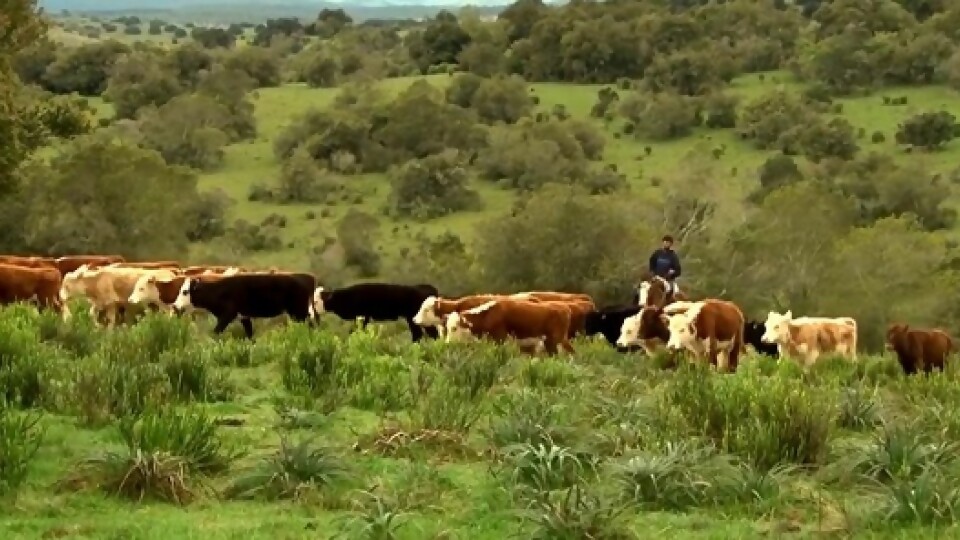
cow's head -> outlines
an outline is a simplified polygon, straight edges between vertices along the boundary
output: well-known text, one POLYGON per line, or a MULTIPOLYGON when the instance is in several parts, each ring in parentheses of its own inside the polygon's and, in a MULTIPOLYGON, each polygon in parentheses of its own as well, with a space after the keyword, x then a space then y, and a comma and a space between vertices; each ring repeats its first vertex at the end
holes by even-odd
POLYGON ((446 321, 445 328, 446 328, 445 337, 445 342, 460 342, 469 340, 473 337, 472 330, 472 323, 462 314, 457 312, 453 312, 446 317, 446 321))
POLYGON ((145 303, 160 303, 160 296, 157 284, 157 277, 154 275, 142 275, 136 282, 132 292, 128 299, 129 302, 134 304, 145 303))
POLYGON ((770 311, 764 324, 765 331, 760 340, 765 343, 786 343, 789 339, 789 325, 793 318, 792 314, 792 310, 788 310, 785 314, 781 314, 770 311))
POLYGON ((677 313, 668 319, 669 338, 666 345, 667 350, 680 350, 697 339, 697 333, 695 325, 695 319, 691 317, 689 313, 677 313))
POLYGON ((893 351, 893 343, 902 335, 909 331, 909 325, 904 323, 893 323, 888 326, 886 333, 886 337, 884 347, 886 351, 893 351))
POLYGON ((329 300, 333 294, 333 291, 326 291, 323 286, 317 286, 313 293, 311 303, 313 311, 312 314, 314 317, 318 317, 327 311, 325 305, 329 300))
POLYGON ((415 324, 422 326, 434 326, 443 324, 443 321, 436 312, 436 308, 438 301, 438 297, 431 295, 424 300, 417 313, 412 319, 415 324))
POLYGON ((177 297, 173 305, 174 310, 179 314, 185 312, 193 308, 192 300, 192 296, 195 291, 198 281, 192 277, 185 279, 177 297))
POLYGON ((640 344, 641 342, 640 335, 642 323, 642 319, 643 311, 635 315, 625 318, 621 326, 620 335, 616 343, 618 347, 627 347, 640 344))

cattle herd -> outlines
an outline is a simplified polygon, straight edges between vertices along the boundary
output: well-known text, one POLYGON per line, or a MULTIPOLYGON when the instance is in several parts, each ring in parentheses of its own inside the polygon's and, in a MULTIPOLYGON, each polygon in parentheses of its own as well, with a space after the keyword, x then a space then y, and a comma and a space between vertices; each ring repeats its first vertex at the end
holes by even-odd
MULTIPOLYGON (((218 266, 183 266, 175 261, 128 262, 121 256, 87 255, 54 258, 0 254, 0 305, 27 301, 62 314, 65 320, 70 317, 69 300, 84 297, 91 305, 89 313, 108 328, 144 309, 159 310, 177 316, 196 310, 208 311, 216 320, 215 333, 220 333, 238 317, 248 339, 254 335, 251 319, 283 316, 313 325, 328 311, 345 320, 359 320, 364 327, 369 321, 405 320, 414 342, 426 337, 456 341, 485 338, 500 342, 511 338, 527 353, 573 351, 571 339, 578 335, 601 335, 618 350, 644 350, 648 355, 663 347, 672 355, 684 350, 724 371, 736 371, 739 357, 750 347, 760 354, 797 360, 807 367, 825 354, 857 359, 857 323, 853 318, 793 317, 791 310, 783 314, 770 312, 764 322, 746 320, 740 308, 733 302, 717 299, 690 300, 682 293, 672 291, 663 279, 649 275, 642 278, 632 304, 598 308, 588 294, 547 291, 474 295, 447 299, 429 284, 361 283, 338 289, 324 289, 312 274, 218 266)), ((906 374, 942 368, 954 348, 952 338, 940 329, 920 330, 897 322, 888 326, 885 347, 895 353, 906 374)))

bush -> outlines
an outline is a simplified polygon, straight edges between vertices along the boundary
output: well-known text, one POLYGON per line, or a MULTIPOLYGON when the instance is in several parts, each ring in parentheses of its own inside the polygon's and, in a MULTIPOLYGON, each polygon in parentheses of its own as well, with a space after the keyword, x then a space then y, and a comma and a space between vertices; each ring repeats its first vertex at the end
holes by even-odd
POLYGON ((899 125, 895 137, 897 144, 919 147, 929 150, 936 150, 941 148, 956 136, 956 116, 946 111, 922 113, 909 118, 899 125))
POLYGON ((481 203, 479 195, 468 186, 468 173, 457 150, 449 150, 420 160, 412 160, 390 171, 391 192, 388 203, 392 212, 400 216, 430 219, 465 210, 478 208, 481 203))
POLYGON ((10 497, 15 495, 28 476, 31 464, 35 457, 42 443, 44 431, 38 424, 40 419, 37 415, 16 412, 0 400, 0 497, 10 497))

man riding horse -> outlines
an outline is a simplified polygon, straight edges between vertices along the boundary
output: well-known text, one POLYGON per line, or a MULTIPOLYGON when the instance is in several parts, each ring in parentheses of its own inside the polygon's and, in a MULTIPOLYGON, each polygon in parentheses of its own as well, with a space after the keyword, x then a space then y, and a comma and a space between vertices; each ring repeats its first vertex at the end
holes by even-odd
POLYGON ((681 267, 678 255, 672 248, 674 241, 672 236, 666 234, 662 239, 662 247, 653 252, 649 260, 649 273, 638 286, 637 303, 643 305, 655 305, 660 307, 685 298, 674 281, 681 275, 681 267))

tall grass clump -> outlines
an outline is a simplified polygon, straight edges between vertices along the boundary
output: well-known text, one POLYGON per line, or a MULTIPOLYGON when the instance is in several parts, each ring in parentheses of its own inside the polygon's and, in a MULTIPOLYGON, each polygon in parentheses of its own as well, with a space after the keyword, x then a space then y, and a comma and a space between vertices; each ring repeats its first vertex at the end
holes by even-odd
POLYGON ((76 361, 72 368, 71 383, 73 400, 78 414, 82 422, 88 425, 99 425, 111 418, 141 414, 149 408, 158 406, 168 400, 172 394, 170 378, 162 365, 148 361, 138 353, 137 341, 130 338, 128 333, 117 332, 105 335, 95 355, 76 361))
POLYGON ((319 402, 322 409, 330 412, 339 405, 341 398, 341 390, 335 382, 342 352, 342 344, 339 339, 326 332, 312 332, 302 325, 292 325, 291 329, 284 333, 284 345, 281 350, 280 364, 281 382, 286 391, 312 402, 319 402))
POLYGON ((158 362, 163 354, 170 351, 177 351, 185 348, 196 340, 197 335, 190 320, 185 317, 171 317, 165 314, 149 312, 134 325, 124 330, 129 333, 129 339, 140 347, 142 355, 147 362, 158 362))
POLYGON ((810 464, 822 463, 827 453, 830 434, 835 415, 835 404, 828 393, 810 387, 801 380, 783 377, 715 376, 706 365, 690 365, 678 371, 677 375, 663 389, 662 397, 665 409, 678 408, 691 433, 708 437, 721 451, 743 457, 760 469, 767 470, 781 463, 810 464))
POLYGON ((96 324, 86 308, 78 311, 73 311, 69 320, 63 322, 61 314, 48 310, 39 313, 38 324, 41 339, 46 343, 59 347, 75 358, 80 358, 91 355, 96 350, 100 337, 96 324))
POLYGON ((225 372, 220 370, 210 357, 211 350, 205 342, 195 342, 183 349, 166 351, 160 355, 160 363, 167 376, 174 396, 183 402, 195 401, 212 402, 228 400, 232 396, 234 389, 227 379, 225 372))
POLYGON ((0 497, 7 497, 15 495, 28 476, 31 464, 37 453, 42 443, 44 432, 39 425, 39 415, 17 412, 9 407, 0 399, 0 497))
POLYGON ((147 499, 183 504, 190 503, 196 496, 195 485, 202 475, 224 470, 240 454, 229 451, 217 433, 214 420, 202 413, 190 412, 178 412, 171 409, 150 410, 140 418, 128 417, 122 419, 117 426, 125 450, 104 452, 84 459, 62 485, 76 489, 93 488, 112 494, 139 501, 147 499))
POLYGON ((579 442, 580 434, 575 425, 576 412, 569 393, 555 390, 540 390, 523 389, 499 395, 492 403, 493 410, 487 427, 484 431, 487 439, 492 447, 505 447, 513 444, 526 443, 534 445, 555 445, 572 446, 579 442))
POLYGON ((17 304, 0 310, 0 389, 0 401, 24 408, 39 406, 50 382, 50 369, 58 357, 57 351, 41 342, 37 313, 33 307, 23 304, 17 304))
POLYGON ((224 491, 224 497, 235 499, 254 499, 271 500, 286 499, 301 500, 307 495, 332 488, 348 478, 348 470, 343 459, 329 449, 315 445, 311 439, 305 439, 295 442, 281 437, 279 450, 243 471, 224 491))
POLYGON ((629 505, 605 498, 579 483, 569 488, 552 493, 545 497, 533 498, 519 514, 524 524, 532 528, 530 532, 524 531, 523 537, 538 540, 571 539, 620 540, 631 540, 637 538, 626 520, 629 505))
POLYGON ((433 340, 423 343, 418 347, 423 363, 439 368, 449 375, 456 386, 465 389, 472 399, 485 393, 497 384, 500 379, 502 370, 512 358, 519 354, 519 350, 515 345, 493 343, 488 341, 447 343, 433 340))
POLYGON ((483 411, 483 397, 474 386, 460 386, 455 383, 455 379, 449 370, 440 369, 425 365, 421 365, 410 374, 412 406, 408 415, 409 430, 435 430, 465 434, 481 418, 483 411))
POLYGON ((868 391, 861 386, 854 386, 841 389, 839 402, 837 422, 841 428, 859 431, 874 428, 880 421, 880 403, 876 391, 868 391))

